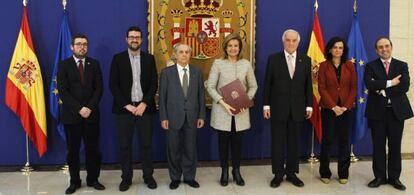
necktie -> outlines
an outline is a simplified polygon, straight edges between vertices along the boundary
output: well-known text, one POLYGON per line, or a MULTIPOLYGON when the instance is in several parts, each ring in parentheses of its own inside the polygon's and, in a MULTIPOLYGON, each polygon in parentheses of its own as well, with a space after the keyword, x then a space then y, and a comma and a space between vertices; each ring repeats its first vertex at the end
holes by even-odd
POLYGON ((386 74, 388 75, 389 71, 390 63, 389 61, 384 61, 386 74))
POLYGON ((289 69, 290 78, 294 78, 293 77, 295 71, 293 63, 293 60, 294 56, 292 55, 288 55, 288 71, 289 69))
POLYGON ((188 81, 187 70, 186 68, 183 69, 184 73, 182 79, 182 86, 184 94, 184 96, 187 96, 188 85, 188 81))
POLYGON ((80 60, 78 62, 80 77, 82 84, 84 84, 84 67, 83 62, 84 61, 80 60))

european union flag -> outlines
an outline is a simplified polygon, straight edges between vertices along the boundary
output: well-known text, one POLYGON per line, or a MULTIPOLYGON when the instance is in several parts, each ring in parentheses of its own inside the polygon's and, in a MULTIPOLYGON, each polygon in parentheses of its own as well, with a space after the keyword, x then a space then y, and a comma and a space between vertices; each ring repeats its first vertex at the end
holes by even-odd
POLYGON ((59 97, 59 93, 57 87, 57 81, 56 77, 57 77, 58 66, 59 62, 71 56, 72 56, 72 52, 70 48, 72 35, 71 34, 69 26, 67 13, 68 12, 64 11, 60 32, 58 45, 54 63, 52 78, 50 85, 50 94, 49 96, 50 112, 57 123, 57 129, 61 137, 66 141, 65 133, 63 124, 59 120, 60 107, 62 103, 59 97))
POLYGON ((354 8, 354 11, 352 25, 350 33, 348 37, 349 56, 348 57, 354 64, 357 77, 357 91, 354 122, 351 134, 351 143, 354 144, 364 136, 368 128, 367 124, 367 120, 364 115, 365 111, 368 92, 364 83, 363 76, 364 78, 365 65, 367 62, 367 57, 360 29, 356 8, 354 8))

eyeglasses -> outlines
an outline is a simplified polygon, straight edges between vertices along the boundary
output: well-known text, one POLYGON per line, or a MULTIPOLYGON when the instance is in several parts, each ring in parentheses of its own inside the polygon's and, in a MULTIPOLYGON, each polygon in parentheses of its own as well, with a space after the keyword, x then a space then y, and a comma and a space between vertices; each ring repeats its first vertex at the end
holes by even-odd
POLYGON ((85 47, 88 47, 88 43, 79 43, 81 42, 73 44, 78 47, 83 47, 81 46, 85 47))
POLYGON ((127 38, 130 40, 138 40, 142 38, 139 36, 128 36, 127 38))

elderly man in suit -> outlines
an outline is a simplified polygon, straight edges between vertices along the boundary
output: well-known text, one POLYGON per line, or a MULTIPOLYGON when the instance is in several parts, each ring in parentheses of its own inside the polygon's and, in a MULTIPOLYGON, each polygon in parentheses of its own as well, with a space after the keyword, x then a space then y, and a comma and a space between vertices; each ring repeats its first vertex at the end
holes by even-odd
POLYGON ((114 98, 113 103, 112 112, 116 114, 118 124, 120 151, 120 158, 122 170, 122 180, 119 186, 119 191, 124 191, 128 190, 132 182, 133 173, 132 162, 132 142, 135 129, 138 129, 141 160, 142 160, 143 179, 148 188, 153 189, 157 188, 157 184, 153 177, 152 152, 151 146, 152 142, 152 130, 153 114, 156 109, 154 98, 157 88, 157 73, 154 56, 141 50, 142 38, 142 33, 139 27, 131 26, 126 33, 126 43, 129 45, 127 50, 114 55, 111 65, 109 86, 114 98))
POLYGON ((284 51, 269 56, 266 71, 264 85, 264 119, 271 119, 272 153, 272 171, 275 176, 269 185, 274 188, 279 186, 286 174, 286 180, 299 187, 304 186, 304 183, 297 177, 295 173, 299 173, 299 149, 298 145, 299 133, 303 126, 303 121, 310 118, 312 114, 312 92, 311 69, 311 61, 309 57, 303 54, 296 53, 300 40, 299 32, 288 28, 283 34, 282 39, 284 47, 284 51), (285 168, 285 153, 287 158, 285 168), (287 153, 284 152, 287 146, 287 153))
POLYGON ((405 190, 406 188, 399 179, 401 172, 401 143, 404 126, 404 120, 411 118, 413 116, 413 112, 406 94, 409 89, 410 81, 407 63, 399 60, 392 57, 392 43, 388 38, 380 37, 376 42, 375 46, 376 52, 379 56, 379 58, 368 63, 365 69, 364 79, 368 92, 368 99, 366 107, 365 115, 368 119, 368 125, 371 129, 373 145, 373 170, 375 179, 369 182, 368 186, 374 188, 387 183, 391 184, 394 188, 401 190, 405 190), (386 156, 386 142, 388 139, 388 159, 386 156), (387 167, 388 169, 388 182, 387 179, 387 167), (388 160, 388 168, 387 165, 387 158, 388 160))
POLYGON ((81 34, 75 34, 72 39, 71 48, 73 56, 60 62, 58 67, 57 83, 60 96, 62 103, 62 110, 60 113, 61 120, 64 125, 67 142, 67 162, 69 166, 70 178, 70 185, 64 193, 71 194, 81 187, 81 181, 79 173, 80 169, 80 164, 79 151, 82 138, 85 145, 86 157, 87 185, 93 187, 98 190, 105 190, 104 186, 97 181, 100 173, 101 155, 99 145, 99 103, 101 99, 103 90, 102 76, 100 66, 98 61, 86 56, 88 49, 88 40, 86 36, 81 34))
POLYGON ((195 180, 197 160, 197 128, 202 128, 204 125, 205 112, 204 93, 204 87, 202 73, 199 69, 189 64, 191 53, 191 47, 185 44, 177 44, 174 48, 174 54, 177 60, 177 64, 165 68, 162 72, 160 78, 159 107, 161 124, 162 128, 166 130, 167 136, 167 156, 169 167, 169 171, 171 182, 169 186, 171 190, 178 188, 181 180, 181 176, 183 175, 185 183, 192 187, 199 188, 199 183, 195 180))

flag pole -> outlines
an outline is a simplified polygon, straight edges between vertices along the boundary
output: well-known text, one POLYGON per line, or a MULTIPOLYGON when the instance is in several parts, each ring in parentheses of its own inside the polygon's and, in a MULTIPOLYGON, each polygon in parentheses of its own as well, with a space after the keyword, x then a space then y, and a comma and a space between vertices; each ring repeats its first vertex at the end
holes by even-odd
POLYGON ((355 145, 351 144, 351 147, 350 160, 352 163, 358 162, 360 159, 355 155, 353 151, 353 146, 355 145))
MULTIPOLYGON (((68 167, 67 161, 61 168, 61 169, 65 174, 69 169, 69 165, 68 167)), ((62 4, 64 12, 66 10, 67 2, 67 0, 62 0, 62 4)))
POLYGON ((311 145, 311 152, 310 156, 307 160, 309 163, 314 164, 319 162, 319 159, 315 156, 314 151, 314 136, 315 138, 314 128, 312 127, 311 145))
MULTIPOLYGON (((33 171, 34 169, 30 166, 29 149, 29 142, 27 132, 26 135, 26 161, 25 166, 24 166, 19 170, 25 174, 27 174, 33 171)), ((27 5, 27 0, 23 0, 23 4, 25 8, 27 5)))
POLYGON ((19 170, 22 172, 25 174, 25 173, 27 174, 33 171, 34 169, 30 166, 29 151, 29 143, 28 136, 26 133, 26 162, 25 166, 24 166, 19 170))

